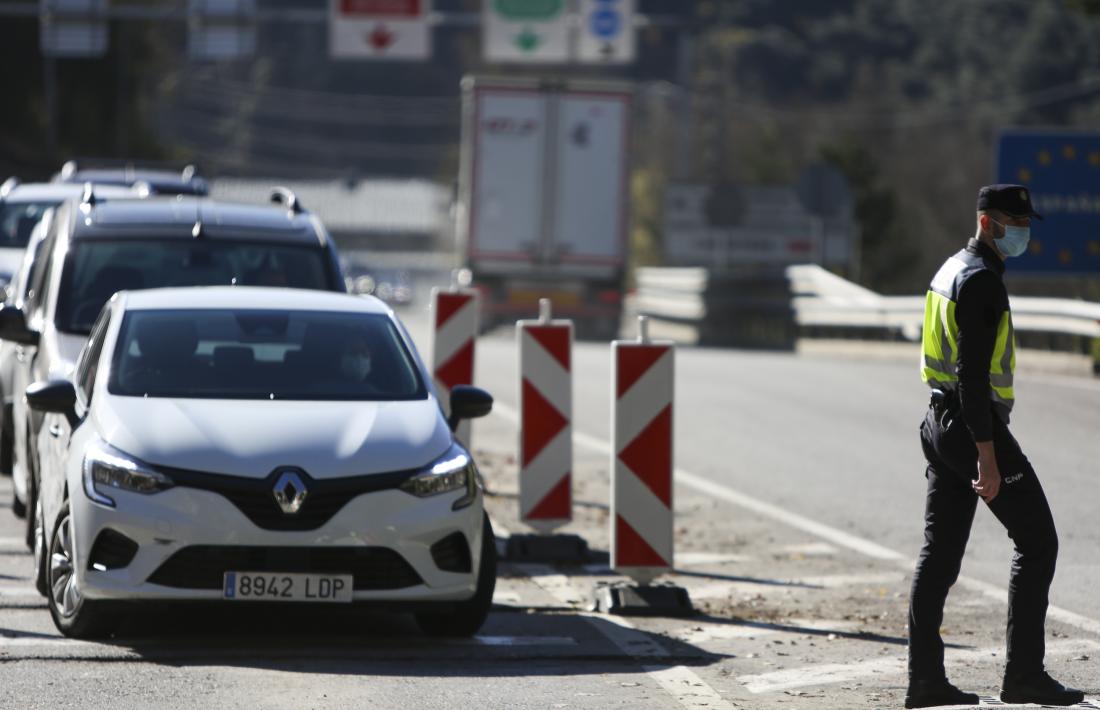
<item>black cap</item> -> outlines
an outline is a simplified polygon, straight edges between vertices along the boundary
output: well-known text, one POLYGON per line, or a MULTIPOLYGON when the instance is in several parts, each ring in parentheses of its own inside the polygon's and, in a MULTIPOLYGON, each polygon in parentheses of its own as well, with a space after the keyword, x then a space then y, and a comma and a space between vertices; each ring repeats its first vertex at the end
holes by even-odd
POLYGON ((1031 217, 1042 220, 1042 216, 1033 209, 1029 190, 1025 186, 1014 184, 994 184, 980 188, 977 201, 977 210, 996 210, 1014 218, 1031 217))

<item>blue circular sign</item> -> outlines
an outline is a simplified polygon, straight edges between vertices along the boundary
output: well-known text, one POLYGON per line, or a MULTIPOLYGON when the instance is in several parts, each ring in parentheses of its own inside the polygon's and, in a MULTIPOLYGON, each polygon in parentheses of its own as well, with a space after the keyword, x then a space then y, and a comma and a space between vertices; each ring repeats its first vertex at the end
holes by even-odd
POLYGON ((621 32, 623 22, 621 13, 614 9, 607 8, 603 8, 592 13, 590 17, 590 27, 593 34, 602 39, 611 39, 621 32))

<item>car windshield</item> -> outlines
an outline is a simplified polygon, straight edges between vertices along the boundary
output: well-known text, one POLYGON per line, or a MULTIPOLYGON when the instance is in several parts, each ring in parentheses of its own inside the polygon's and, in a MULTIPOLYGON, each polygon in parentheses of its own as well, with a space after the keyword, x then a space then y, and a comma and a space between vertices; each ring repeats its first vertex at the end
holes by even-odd
POLYGON ((87 334, 102 307, 116 291, 176 286, 237 285, 281 286, 323 290, 331 288, 325 253, 320 248, 213 240, 151 240, 131 238, 117 241, 77 241, 63 273, 58 305, 56 326, 63 332, 87 334))
POLYGON ((424 399, 428 395, 415 363, 391 319, 387 315, 293 310, 218 309, 138 310, 129 312, 122 321, 107 389, 114 395, 178 398, 383 401, 424 399))
POLYGON ((0 248, 24 248, 28 243, 34 226, 40 219, 46 210, 56 206, 58 202, 0 202, 0 248))

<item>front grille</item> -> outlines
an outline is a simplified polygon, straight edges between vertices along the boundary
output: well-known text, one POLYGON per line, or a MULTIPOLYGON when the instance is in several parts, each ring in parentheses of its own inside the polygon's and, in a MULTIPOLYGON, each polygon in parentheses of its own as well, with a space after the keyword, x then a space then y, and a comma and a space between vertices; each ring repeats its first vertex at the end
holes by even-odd
POLYGON ((336 548, 298 547, 223 546, 189 546, 175 553, 148 578, 149 582, 164 586, 189 589, 222 589, 225 571, 239 571, 287 573, 352 574, 354 590, 382 590, 399 589, 422 584, 422 579, 406 560, 396 551, 383 547, 340 547, 336 548))
POLYGON ((468 541, 462 532, 456 532, 443 538, 432 545, 430 549, 433 560, 439 568, 444 571, 459 573, 468 573, 472 571, 472 561, 468 541))
POLYGON ((88 569, 105 570, 119 569, 128 566, 138 551, 138 544, 127 536, 112 529, 104 529, 97 537, 93 545, 88 562, 88 569))
POLYGON ((284 513, 275 501, 274 492, 277 479, 287 468, 278 468, 263 479, 258 479, 169 468, 157 467, 178 485, 214 492, 228 499, 257 526, 266 530, 295 531, 313 530, 322 526, 352 499, 363 494, 398 488, 419 470, 415 470, 318 480, 299 469, 293 469, 306 486, 307 496, 298 512, 291 514, 284 513))

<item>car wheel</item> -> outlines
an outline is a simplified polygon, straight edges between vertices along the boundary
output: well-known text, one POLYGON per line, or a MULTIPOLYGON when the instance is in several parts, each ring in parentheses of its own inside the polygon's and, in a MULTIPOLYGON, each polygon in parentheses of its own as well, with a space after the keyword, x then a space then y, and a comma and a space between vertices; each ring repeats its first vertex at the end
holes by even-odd
POLYGON ((45 526, 41 498, 39 496, 35 506, 34 517, 34 536, 33 557, 35 586, 41 595, 45 597, 49 596, 49 587, 47 581, 47 563, 45 526))
POLYGON ((14 443, 14 438, 11 421, 10 413, 5 418, 2 426, 0 426, 0 474, 7 475, 12 475, 12 464, 14 443))
POLYGON ((18 518, 25 518, 27 510, 26 502, 20 501, 13 490, 12 495, 12 513, 18 518))
POLYGON ((64 636, 75 638, 98 638, 109 634, 114 628, 114 619, 102 604, 86 599, 80 590, 75 571, 74 547, 72 532, 73 524, 67 501, 59 514, 50 537, 49 557, 47 577, 49 586, 47 598, 50 613, 57 628, 64 636))
POLYGON ((488 516, 484 515, 480 561, 477 588, 473 597, 452 607, 449 613, 421 612, 415 615, 417 623, 423 632, 430 636, 461 637, 473 636, 484 623, 490 611, 495 587, 497 567, 497 556, 495 538, 488 516))
POLYGON ((25 514, 24 540, 28 550, 33 550, 34 542, 34 511, 36 510, 38 498, 37 487, 32 476, 27 488, 27 499, 25 503, 25 514))

